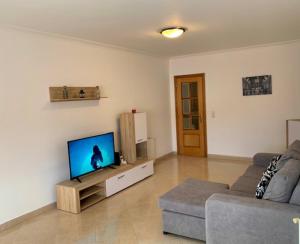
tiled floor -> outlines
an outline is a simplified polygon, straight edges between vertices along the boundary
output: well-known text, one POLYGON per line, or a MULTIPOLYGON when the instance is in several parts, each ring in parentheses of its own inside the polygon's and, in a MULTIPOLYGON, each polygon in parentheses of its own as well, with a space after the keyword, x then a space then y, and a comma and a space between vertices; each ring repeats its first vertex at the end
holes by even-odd
POLYGON ((41 215, 3 232, 0 235, 0 243, 6 244, 29 243, 45 244, 84 243, 90 244, 95 243, 124 243, 135 244, 154 243, 152 244, 167 243, 177 244, 190 243, 201 243, 194 240, 175 236, 162 234, 161 212, 158 206, 158 197, 189 177, 231 184, 244 172, 248 165, 247 163, 241 161, 206 159, 174 155, 156 163, 155 168, 155 175, 89 208, 78 215, 71 214, 56 210, 51 210, 41 215))

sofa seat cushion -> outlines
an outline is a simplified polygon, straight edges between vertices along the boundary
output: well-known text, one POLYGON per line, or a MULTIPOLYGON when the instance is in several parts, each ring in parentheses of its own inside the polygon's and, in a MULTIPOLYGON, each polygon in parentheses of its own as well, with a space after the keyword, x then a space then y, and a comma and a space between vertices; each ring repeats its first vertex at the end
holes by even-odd
POLYGON ((159 200, 159 207, 165 210, 184 214, 198 217, 205 218, 205 202, 212 194, 217 193, 223 193, 229 187, 227 184, 217 183, 210 182, 206 181, 191 179, 186 180, 186 181, 172 189, 168 192, 161 196, 159 200))
POLYGON ((266 168, 264 167, 259 166, 255 165, 250 165, 252 166, 249 166, 244 174, 244 176, 245 176, 261 179, 262 175, 266 168))
POLYGON ((247 176, 240 176, 237 181, 234 183, 230 189, 230 190, 234 191, 238 191, 248 193, 253 195, 254 197, 255 195, 257 185, 260 180, 259 178, 255 178, 247 176))

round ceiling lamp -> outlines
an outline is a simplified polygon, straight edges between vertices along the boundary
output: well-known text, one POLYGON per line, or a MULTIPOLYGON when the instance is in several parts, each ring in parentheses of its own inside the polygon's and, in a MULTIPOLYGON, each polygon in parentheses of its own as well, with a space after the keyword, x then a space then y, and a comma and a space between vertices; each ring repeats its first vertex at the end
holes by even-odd
POLYGON ((160 32, 164 37, 169 38, 176 38, 180 37, 183 33, 187 31, 187 28, 181 27, 169 27, 167 28, 163 28, 160 32))

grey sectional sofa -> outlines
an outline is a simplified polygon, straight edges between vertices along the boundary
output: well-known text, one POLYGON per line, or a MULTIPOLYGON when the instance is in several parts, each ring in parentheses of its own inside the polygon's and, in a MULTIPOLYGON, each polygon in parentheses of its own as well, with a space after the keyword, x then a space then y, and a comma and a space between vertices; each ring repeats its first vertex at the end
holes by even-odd
POLYGON ((170 233, 206 241, 209 244, 254 244, 258 243, 273 244, 298 243, 298 226, 291 221, 295 217, 300 217, 300 206, 292 204, 256 199, 255 194, 256 187, 264 171, 275 154, 259 153, 253 157, 253 163, 246 171, 230 188, 225 184, 189 179, 160 197, 159 201, 159 205, 162 209, 163 223, 163 229, 164 233, 170 233))

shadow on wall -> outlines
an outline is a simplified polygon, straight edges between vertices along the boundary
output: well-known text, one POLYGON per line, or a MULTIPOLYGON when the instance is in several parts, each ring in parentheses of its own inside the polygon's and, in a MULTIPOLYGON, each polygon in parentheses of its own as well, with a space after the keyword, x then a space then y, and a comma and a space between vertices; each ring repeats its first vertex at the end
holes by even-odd
POLYGON ((86 100, 82 101, 77 101, 59 102, 50 102, 46 103, 43 107, 43 110, 59 110, 70 109, 74 109, 90 107, 95 107, 100 105, 100 100, 86 100))

